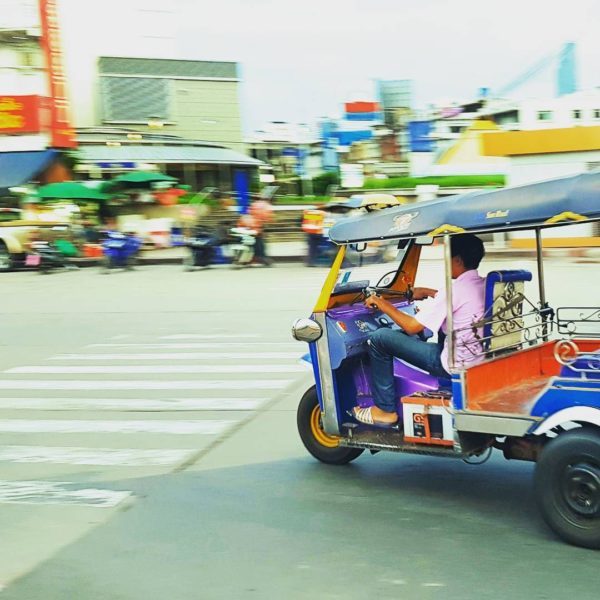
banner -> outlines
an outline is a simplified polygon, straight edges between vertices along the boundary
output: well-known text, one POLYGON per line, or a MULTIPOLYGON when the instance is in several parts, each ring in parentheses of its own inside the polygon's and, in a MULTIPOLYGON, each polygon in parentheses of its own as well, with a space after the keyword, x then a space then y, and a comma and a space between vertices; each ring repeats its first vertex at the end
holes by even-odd
POLYGON ((51 146, 57 148, 76 148, 75 134, 70 123, 66 86, 66 78, 64 68, 56 4, 56 0, 39 0, 42 36, 41 45, 47 64, 50 96, 52 101, 51 112, 51 146))
POLYGON ((35 134, 49 130, 51 115, 49 99, 35 95, 28 95, 24 96, 0 96, 0 134, 35 134))

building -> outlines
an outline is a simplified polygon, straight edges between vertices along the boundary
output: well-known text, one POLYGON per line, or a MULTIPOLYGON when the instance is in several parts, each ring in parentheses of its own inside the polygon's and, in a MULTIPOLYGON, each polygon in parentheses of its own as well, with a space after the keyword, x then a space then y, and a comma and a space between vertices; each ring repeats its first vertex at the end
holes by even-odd
POLYGON ((177 178, 182 183, 190 186, 192 190, 199 190, 205 187, 216 187, 223 191, 233 191, 241 176, 247 181, 255 178, 260 161, 225 146, 187 139, 161 132, 142 133, 135 129, 115 128, 82 128, 77 130, 78 162, 74 169, 80 176, 87 179, 109 178, 113 175, 131 170, 159 170, 177 178))
MULTIPOLYGON (((101 7, 72 0, 0 0, 3 27, 0 31, 0 113, 0 152, 17 152, 24 163, 14 181, 3 180, 3 185, 16 185, 39 177, 40 168, 45 170, 57 153, 48 154, 48 149, 75 148, 75 130, 81 144, 79 174, 100 177, 141 163, 165 169, 193 187, 220 184, 232 189, 232 175, 238 172, 255 171, 260 163, 244 155, 240 109, 238 65, 234 62, 181 60, 176 57, 179 0, 165 4, 154 0, 106 0, 101 7), (24 153, 33 151, 47 154, 38 156, 24 153)), ((5 161, 14 166, 16 158, 4 156, 5 161)), ((70 178, 64 170, 59 177, 70 178)))
POLYGON ((479 115, 494 121, 503 129, 512 130, 553 129, 580 126, 592 126, 600 124, 600 88, 590 90, 580 91, 553 98, 532 98, 520 101, 502 100, 491 100, 480 110, 479 115))
MULTIPOLYGON (((600 169, 600 125, 554 129, 541 129, 487 133, 482 134, 483 152, 489 157, 506 157, 509 161, 507 172, 507 186, 520 185, 600 169)), ((600 246, 600 233, 596 224, 589 224, 585 224, 550 229, 544 232, 546 246, 600 246)), ((511 244, 518 246, 533 246, 534 241, 529 233, 511 233, 511 244)))
POLYGON ((240 110, 238 64, 231 62, 199 61, 167 59, 129 58, 103 56, 98 58, 99 105, 97 109, 97 125, 123 126, 147 132, 158 126, 167 133, 191 139, 223 145, 237 151, 244 151, 240 110))
POLYGON ((60 37, 54 17, 54 1, 45 2, 46 11, 42 12, 37 0, 0 0, 0 13, 2 17, 2 26, 0 30, 0 196, 9 196, 9 190, 36 179, 42 183, 65 180, 69 173, 60 151, 73 148, 76 144, 70 122, 68 101, 64 85, 64 67, 60 50, 60 37))
POLYGON ((323 172, 323 149, 320 141, 311 128, 304 124, 294 124, 282 121, 274 121, 267 124, 260 130, 255 131, 246 141, 247 150, 251 157, 271 166, 272 170, 273 183, 280 186, 283 192, 290 193, 312 193, 311 180, 318 175, 323 172))

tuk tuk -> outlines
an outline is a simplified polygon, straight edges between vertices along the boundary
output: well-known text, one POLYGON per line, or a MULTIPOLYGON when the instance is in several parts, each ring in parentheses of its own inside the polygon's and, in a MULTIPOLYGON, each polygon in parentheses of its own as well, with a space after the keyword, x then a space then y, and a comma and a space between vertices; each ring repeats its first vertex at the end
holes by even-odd
MULTIPOLYGON (((535 499, 545 521, 560 538, 578 546, 600 549, 600 297, 588 297, 582 306, 554 306, 545 289, 542 230, 568 224, 600 221, 600 171, 523 186, 471 193, 415 204, 395 206, 339 221, 331 228, 330 237, 340 247, 310 318, 299 318, 292 327, 293 338, 310 344, 306 360, 312 364, 315 383, 301 398, 297 414, 298 432, 308 452, 322 462, 339 466, 351 462, 366 450, 404 452, 482 462, 496 448, 507 458, 535 462, 535 499), (352 408, 373 406, 368 346, 370 336, 381 327, 400 329, 383 314, 364 305, 370 294, 379 294, 405 313, 416 315, 413 287, 425 245, 443 245, 446 297, 446 329, 450 380, 439 379, 399 359, 393 359, 398 418, 397 425, 383 429, 357 422, 352 408), (474 347, 458 348, 464 336, 453 325, 450 237, 460 233, 485 234, 529 229, 535 238, 537 275, 522 269, 493 270, 485 276, 484 316, 469 326, 469 338, 478 340, 474 347), (395 263, 342 268, 347 248, 359 249, 371 241, 397 241, 398 253, 395 263), (458 358, 467 350, 477 358, 464 365, 458 358)), ((583 292, 588 284, 581 282, 583 292)))

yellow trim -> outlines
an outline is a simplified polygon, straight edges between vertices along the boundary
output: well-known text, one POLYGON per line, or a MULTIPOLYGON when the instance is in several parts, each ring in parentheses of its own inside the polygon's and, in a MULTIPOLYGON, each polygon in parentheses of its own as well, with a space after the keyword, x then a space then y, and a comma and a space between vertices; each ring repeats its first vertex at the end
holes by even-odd
MULTIPOLYGON (((543 238, 542 243, 543 248, 600 248, 600 237, 578 237, 560 238, 543 238)), ((510 247, 521 249, 534 249, 536 246, 536 241, 532 238, 520 238, 509 240, 510 247)))
POLYGON ((339 446, 339 438, 335 436, 330 436, 323 431, 321 423, 321 410, 319 405, 316 405, 311 413, 310 422, 311 431, 316 441, 321 445, 328 448, 334 448, 339 446))
POLYGON ((341 246, 324 283, 322 290, 315 306, 312 312, 324 312, 327 308, 331 294, 335 286, 340 269, 345 255, 346 248, 345 246, 341 246))
POLYGON ((464 233, 465 231, 463 228, 449 224, 445 224, 438 227, 427 234, 427 236, 433 237, 444 234, 449 233, 464 233))
POLYGON ((587 220, 587 217, 574 213, 570 211, 565 212, 561 213, 552 217, 545 221, 546 224, 551 224, 560 222, 565 221, 583 221, 587 220))
POLYGON ((600 126, 579 126, 569 128, 483 133, 481 137, 483 154, 489 156, 507 156, 589 151, 600 151, 600 126))

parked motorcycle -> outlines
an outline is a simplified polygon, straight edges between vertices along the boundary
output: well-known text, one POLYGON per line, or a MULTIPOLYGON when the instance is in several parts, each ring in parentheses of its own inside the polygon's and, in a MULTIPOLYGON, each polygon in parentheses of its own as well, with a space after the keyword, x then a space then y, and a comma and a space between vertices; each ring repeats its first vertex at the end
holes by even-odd
POLYGON ((235 267, 247 266, 251 263, 255 255, 256 231, 248 227, 233 227, 220 234, 203 226, 199 226, 194 229, 189 237, 184 238, 184 244, 188 249, 182 261, 185 270, 191 270, 195 267, 206 267, 212 264, 229 264, 235 267))
POLYGON ((222 248, 223 255, 230 259, 231 265, 235 267, 248 266, 252 261, 255 254, 256 236, 257 232, 251 228, 245 227, 234 227, 229 230, 227 241, 222 248))
POLYGON ((196 267, 206 267, 215 262, 219 254, 219 249, 221 241, 217 233, 205 227, 197 226, 193 230, 189 236, 184 237, 183 244, 187 249, 183 259, 183 263, 184 269, 189 271, 196 267))
POLYGON ((137 256, 142 244, 141 240, 134 233, 124 233, 116 231, 107 231, 102 242, 103 256, 101 264, 103 273, 107 273, 113 268, 133 269, 137 260, 137 256))
POLYGON ((30 250, 25 259, 25 266, 37 268, 40 274, 46 274, 55 269, 66 267, 66 263, 65 256, 57 249, 53 243, 43 240, 36 240, 29 243, 30 250))

